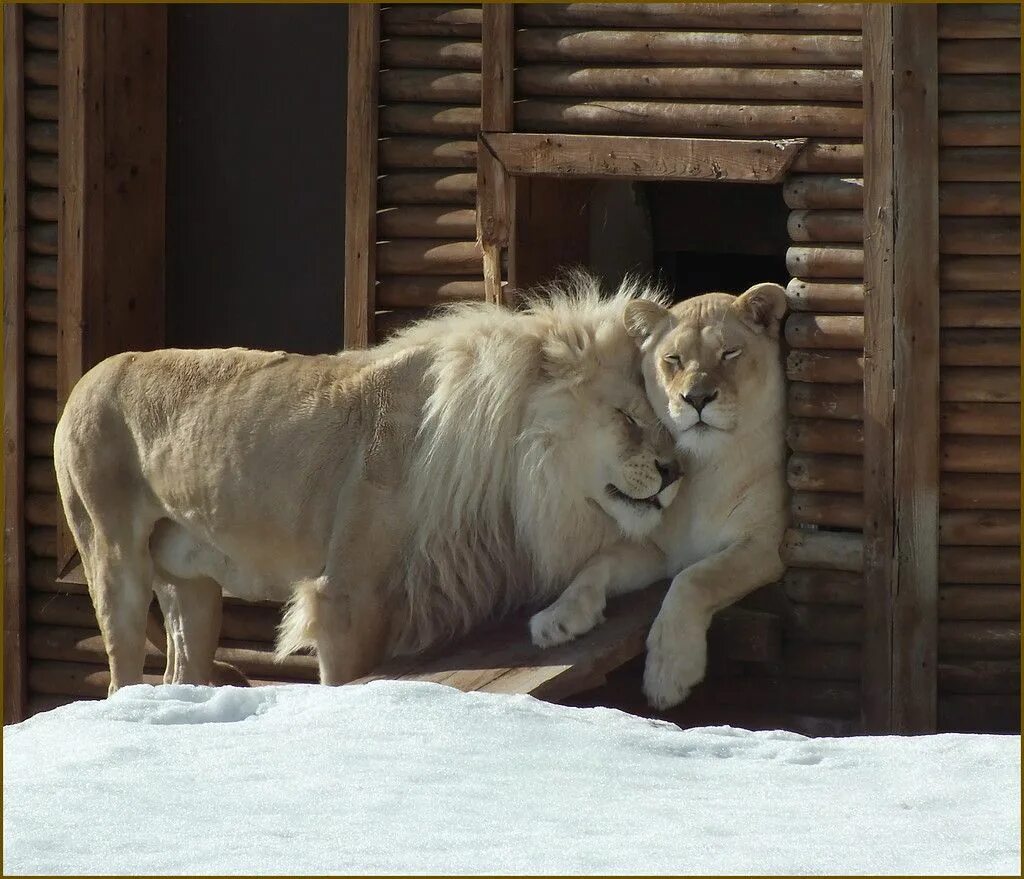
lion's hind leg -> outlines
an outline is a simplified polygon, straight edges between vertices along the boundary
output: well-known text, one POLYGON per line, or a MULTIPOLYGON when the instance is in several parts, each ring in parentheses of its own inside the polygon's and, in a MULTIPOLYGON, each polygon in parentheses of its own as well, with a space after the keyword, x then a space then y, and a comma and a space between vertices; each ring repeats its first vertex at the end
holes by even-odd
MULTIPOLYGON (((215 680, 215 655, 220 635, 222 612, 222 590, 218 583, 209 578, 180 579, 161 573, 153 583, 161 607, 167 636, 167 666, 164 677, 164 683, 205 685, 215 680)), ((245 680, 239 673, 239 683, 245 680)))

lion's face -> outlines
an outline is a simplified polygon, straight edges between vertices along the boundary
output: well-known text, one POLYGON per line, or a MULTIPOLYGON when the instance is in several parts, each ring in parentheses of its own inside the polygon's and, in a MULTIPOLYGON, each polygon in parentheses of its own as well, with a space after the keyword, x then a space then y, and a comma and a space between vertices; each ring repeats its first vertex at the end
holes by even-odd
POLYGON ((638 339, 643 355, 643 372, 648 395, 672 432, 680 449, 699 454, 719 446, 727 435, 735 431, 744 412, 750 410, 765 380, 779 364, 778 327, 786 306, 785 291, 777 284, 758 284, 740 296, 712 292, 680 303, 669 310, 650 302, 631 303, 626 312, 627 329, 638 339))

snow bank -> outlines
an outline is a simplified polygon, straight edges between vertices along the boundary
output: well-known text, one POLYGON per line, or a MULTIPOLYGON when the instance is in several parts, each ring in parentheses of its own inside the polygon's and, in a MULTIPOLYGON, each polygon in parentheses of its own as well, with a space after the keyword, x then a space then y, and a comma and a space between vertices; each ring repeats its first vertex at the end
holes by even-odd
POLYGON ((254 689, 136 686, 121 691, 110 701, 69 705, 4 730, 4 873, 140 874, 387 873, 989 873, 1020 874, 1020 737, 949 735, 914 738, 811 739, 784 732, 749 732, 725 727, 687 730, 605 709, 571 709, 523 697, 465 694, 434 684, 379 682, 364 686, 329 688, 301 685, 254 689))

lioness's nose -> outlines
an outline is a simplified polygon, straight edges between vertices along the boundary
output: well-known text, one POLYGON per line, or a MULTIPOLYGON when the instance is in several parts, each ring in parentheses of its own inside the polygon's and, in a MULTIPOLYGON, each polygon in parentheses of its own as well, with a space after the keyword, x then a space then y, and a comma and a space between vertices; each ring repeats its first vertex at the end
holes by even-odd
POLYGON ((673 461, 663 463, 659 461, 656 464, 658 471, 661 476, 661 484, 659 493, 675 482, 680 477, 681 473, 679 465, 673 461))
POLYGON ((694 390, 687 394, 683 394, 683 399, 693 407, 699 414, 706 405, 718 397, 718 390, 706 391, 702 391, 694 390))

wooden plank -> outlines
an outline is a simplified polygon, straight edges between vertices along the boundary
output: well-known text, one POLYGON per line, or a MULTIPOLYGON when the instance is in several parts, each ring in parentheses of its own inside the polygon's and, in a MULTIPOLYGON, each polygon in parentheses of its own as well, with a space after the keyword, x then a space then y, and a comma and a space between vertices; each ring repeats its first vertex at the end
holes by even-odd
POLYGON ((467 240, 474 236, 476 227, 476 212, 471 208, 456 206, 427 206, 411 205, 405 206, 383 208, 377 212, 377 221, 378 233, 382 239, 395 238, 438 238, 467 240))
POLYGON ((791 310, 806 312, 832 312, 857 314, 863 312, 864 302, 864 284, 807 281, 797 278, 792 278, 787 286, 787 299, 791 310))
POLYGON ((940 407, 940 429, 943 434, 955 434, 998 436, 1020 436, 1020 404, 1004 403, 959 403, 943 402, 940 407))
POLYGON ((944 510, 939 517, 939 542, 943 545, 996 545, 1011 546, 1020 544, 1020 514, 1016 511, 985 510, 981 511, 959 510, 944 510))
POLYGON ((779 183, 808 139, 804 138, 760 140, 655 137, 571 134, 515 134, 484 135, 489 146, 507 170, 514 175, 549 176, 557 177, 574 176, 595 179, 670 180, 779 183))
POLYGON ((374 341, 375 247, 376 243, 378 88, 380 62, 379 11, 376 4, 353 5, 349 10, 348 124, 346 142, 346 227, 345 240, 346 268, 344 296, 344 348, 366 347, 374 341))
POLYGON ((484 296, 482 280, 448 276, 420 276, 390 276, 379 279, 376 293, 377 305, 381 308, 426 308, 441 304, 469 300, 482 300, 484 296))
POLYGON ((859 456, 849 456, 826 454, 798 453, 790 456, 787 468, 787 482, 793 490, 832 492, 863 493, 863 459, 859 456))
POLYGON ((1020 43, 1019 39, 989 39, 941 40, 938 46, 938 70, 943 74, 1020 74, 1020 43))
POLYGON ((786 533, 780 551, 784 562, 793 567, 852 572, 861 572, 864 568, 864 542, 861 535, 852 533, 808 531, 797 529, 789 529, 786 533))
POLYGON ((481 6, 458 6, 450 4, 403 4, 403 5, 384 7, 381 12, 381 25, 383 33, 387 36, 481 36, 481 6))
POLYGON ((1020 6, 1015 3, 974 4, 958 3, 956 4, 940 4, 938 8, 938 34, 940 38, 947 39, 951 38, 970 39, 1020 38, 1020 6))
POLYGON ((856 4, 823 4, 801 3, 780 4, 752 3, 709 4, 693 3, 587 3, 566 4, 524 4, 520 13, 520 24, 529 27, 575 26, 596 28, 643 27, 668 30, 691 28, 732 31, 744 29, 823 32, 831 30, 858 31, 861 25, 861 10, 856 4))
POLYGON ((481 70, 481 41, 456 37, 395 37, 384 41, 380 49, 380 61, 385 68, 439 68, 465 70, 481 70))
POLYGON ((477 140, 453 140, 448 138, 408 136, 381 137, 378 142, 379 154, 379 165, 381 173, 388 169, 430 169, 437 168, 470 169, 476 166, 477 140))
POLYGON ((867 731, 891 731, 895 725, 893 698, 893 635, 896 582, 894 420, 894 220, 896 189, 893 164, 893 8, 888 4, 864 6, 864 190, 863 194, 865 270, 864 431, 864 639, 862 683, 862 714, 867 731))
POLYGON ((24 719, 27 701, 26 610, 26 552, 23 508, 25 493, 25 413, 24 338, 26 289, 25 279, 25 164, 26 160, 23 58, 23 9, 18 6, 6 5, 3 10, 4 81, 3 102, 4 209, 3 274, 3 327, 4 537, 4 586, 3 591, 4 625, 4 676, 3 723, 14 723, 24 719))

